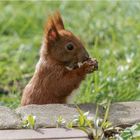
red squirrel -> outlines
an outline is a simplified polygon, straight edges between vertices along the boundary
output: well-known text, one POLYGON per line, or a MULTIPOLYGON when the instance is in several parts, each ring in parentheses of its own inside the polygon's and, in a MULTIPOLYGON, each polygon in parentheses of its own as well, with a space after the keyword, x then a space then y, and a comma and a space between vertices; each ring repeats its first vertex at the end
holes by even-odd
POLYGON ((24 89, 21 101, 21 105, 24 106, 30 104, 43 104, 66 103, 67 97, 71 94, 73 90, 77 89, 82 80, 85 78, 86 74, 90 73, 94 71, 98 68, 98 64, 96 59, 92 60, 89 56, 88 52, 85 49, 82 43, 78 37, 77 37, 71 32, 65 29, 64 26, 63 21, 59 12, 55 12, 54 15, 50 16, 45 27, 45 33, 42 47, 41 48, 40 54, 40 58, 36 66, 36 68, 33 76, 30 81, 24 89))

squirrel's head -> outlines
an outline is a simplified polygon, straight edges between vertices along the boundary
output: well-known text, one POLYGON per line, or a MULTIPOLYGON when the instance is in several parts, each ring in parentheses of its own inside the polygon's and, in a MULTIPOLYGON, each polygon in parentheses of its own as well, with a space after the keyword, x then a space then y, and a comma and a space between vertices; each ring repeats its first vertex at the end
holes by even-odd
POLYGON ((46 53, 44 52, 47 56, 48 57, 50 57, 56 61, 59 62, 67 67, 67 68, 72 69, 76 68, 80 65, 85 61, 89 59, 89 56, 82 43, 73 33, 65 29, 64 26, 63 21, 61 17, 59 12, 57 12, 52 16, 50 16, 45 27, 45 45, 46 49, 42 51, 47 51, 46 53))

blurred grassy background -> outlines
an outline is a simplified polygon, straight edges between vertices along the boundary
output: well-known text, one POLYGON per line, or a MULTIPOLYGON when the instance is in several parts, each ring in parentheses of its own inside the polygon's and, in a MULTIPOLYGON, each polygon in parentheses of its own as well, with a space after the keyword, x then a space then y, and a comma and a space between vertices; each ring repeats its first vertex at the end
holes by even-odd
POLYGON ((81 37, 91 56, 96 58, 99 62, 99 71, 94 74, 89 75, 80 87, 79 94, 75 101, 78 103, 95 102, 97 98, 102 97, 113 96, 113 101, 117 101, 140 100, 140 14, 140 1, 127 1, 129 0, 121 1, 108 1, 102 0, 100 1, 52 1, 54 2, 46 1, 5 1, 0 1, 0 104, 12 107, 17 107, 20 102, 20 97, 23 89, 29 80, 33 73, 34 69, 39 57, 39 51, 42 40, 43 32, 43 26, 49 14, 58 9, 61 11, 65 23, 65 27, 81 37))

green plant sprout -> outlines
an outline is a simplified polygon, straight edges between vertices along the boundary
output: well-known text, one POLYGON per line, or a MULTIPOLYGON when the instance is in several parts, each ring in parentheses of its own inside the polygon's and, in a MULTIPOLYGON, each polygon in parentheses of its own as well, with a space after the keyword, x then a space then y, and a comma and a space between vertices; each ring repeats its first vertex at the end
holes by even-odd
POLYGON ((35 129, 36 117, 37 116, 34 116, 30 114, 31 115, 29 115, 25 117, 24 118, 22 123, 22 127, 25 128, 35 129))
POLYGON ((56 126, 57 128, 60 127, 64 127, 66 122, 66 120, 60 115, 57 120, 56 122, 56 126))
MULTIPOLYGON (((79 113, 79 121, 76 122, 80 122, 80 120, 85 120, 82 122, 85 122, 85 125, 81 125, 80 123, 80 129, 85 131, 88 135, 90 139, 94 139, 96 140, 103 139, 104 137, 104 131, 112 125, 112 123, 108 121, 107 122, 109 112, 109 108, 110 108, 111 101, 110 100, 107 104, 107 106, 104 117, 102 120, 99 116, 99 106, 97 103, 95 118, 88 117, 89 112, 84 113, 77 105, 77 109, 79 113), (89 127, 86 131, 86 128, 85 127, 89 127)), ((78 127, 79 129, 79 126, 78 127)))

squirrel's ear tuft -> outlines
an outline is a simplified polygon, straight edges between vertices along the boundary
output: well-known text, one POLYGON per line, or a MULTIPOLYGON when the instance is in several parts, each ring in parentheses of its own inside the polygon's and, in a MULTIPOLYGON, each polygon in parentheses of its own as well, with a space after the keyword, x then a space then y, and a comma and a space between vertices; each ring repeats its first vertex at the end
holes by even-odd
POLYGON ((56 41, 59 37, 59 35, 56 27, 55 26, 52 16, 51 18, 50 16, 47 22, 47 24, 45 28, 45 36, 48 42, 49 41, 56 41))
POLYGON ((63 30, 64 28, 63 19, 62 21, 61 15, 59 11, 56 11, 53 17, 53 20, 55 25, 58 31, 59 30, 63 30))

